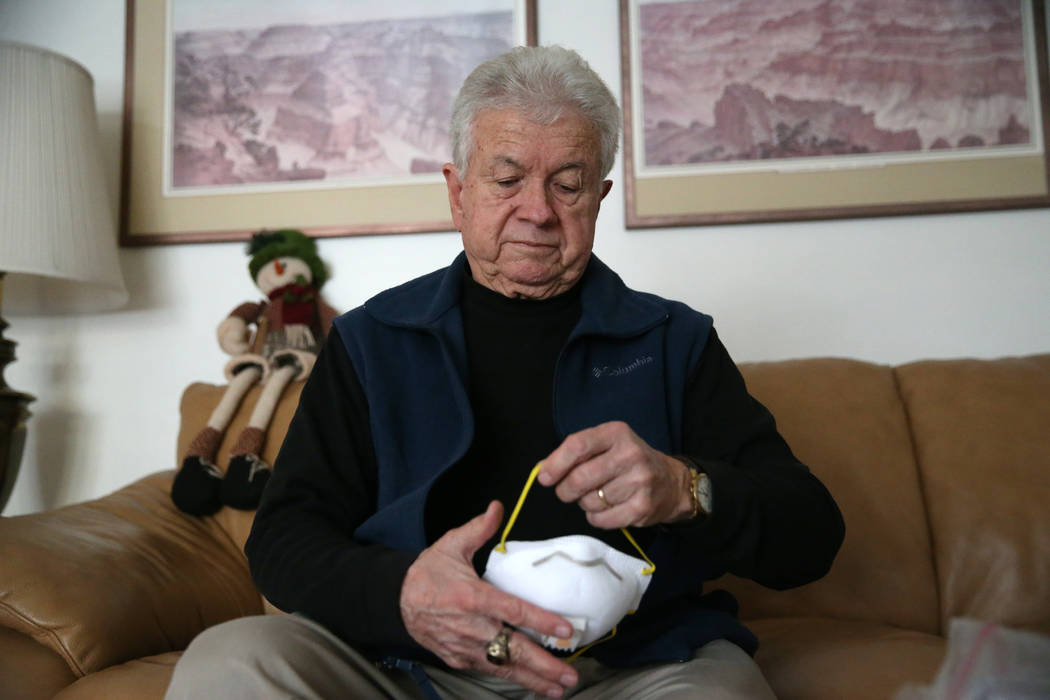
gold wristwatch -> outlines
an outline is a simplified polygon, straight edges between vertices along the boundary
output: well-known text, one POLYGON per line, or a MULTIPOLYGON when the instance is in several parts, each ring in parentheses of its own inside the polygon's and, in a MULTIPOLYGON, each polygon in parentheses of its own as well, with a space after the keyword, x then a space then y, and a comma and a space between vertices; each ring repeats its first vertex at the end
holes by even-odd
POLYGON ((710 478, 706 473, 699 471, 693 467, 689 467, 691 479, 690 495, 692 503, 692 509, 691 518, 702 517, 707 517, 712 512, 712 491, 710 478))

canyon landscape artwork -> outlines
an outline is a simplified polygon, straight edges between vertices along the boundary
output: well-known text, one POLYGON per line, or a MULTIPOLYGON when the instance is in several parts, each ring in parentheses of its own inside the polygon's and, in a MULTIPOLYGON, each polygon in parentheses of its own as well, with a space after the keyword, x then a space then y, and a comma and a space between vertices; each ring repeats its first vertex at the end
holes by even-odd
POLYGON ((172 188, 242 187, 250 184, 331 181, 437 174, 450 155, 447 131, 452 99, 466 75, 475 65, 513 46, 513 11, 441 16, 307 24, 275 24, 259 28, 229 27, 174 31, 172 90, 170 176, 172 188))
POLYGON ((692 0, 684 2, 642 2, 638 9, 642 119, 644 167, 694 166, 781 159, 877 154, 923 154, 1032 144, 1037 108, 1029 94, 1022 3, 1017 0, 692 0))

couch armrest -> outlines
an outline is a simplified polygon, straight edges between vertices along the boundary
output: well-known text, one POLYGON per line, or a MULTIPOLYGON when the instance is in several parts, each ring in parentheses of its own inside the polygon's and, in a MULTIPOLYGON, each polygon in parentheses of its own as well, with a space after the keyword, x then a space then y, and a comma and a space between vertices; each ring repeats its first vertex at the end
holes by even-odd
POLYGON ((176 510, 169 498, 172 471, 151 475, 103 498, 47 512, 0 519, 0 625, 30 636, 62 657, 77 677, 134 658, 183 649, 198 632, 221 621, 262 611, 261 599, 251 581, 244 555, 214 519, 189 517, 176 510))

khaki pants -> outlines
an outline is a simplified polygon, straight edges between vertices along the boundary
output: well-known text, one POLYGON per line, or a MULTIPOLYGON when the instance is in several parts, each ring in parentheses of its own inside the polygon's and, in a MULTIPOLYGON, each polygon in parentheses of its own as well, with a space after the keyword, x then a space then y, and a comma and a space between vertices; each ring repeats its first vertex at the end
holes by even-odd
MULTIPOLYGON (((364 699, 419 700, 428 697, 408 672, 377 667, 319 624, 297 615, 269 615, 238 619, 210 628, 196 638, 177 664, 166 700, 217 698, 229 700, 256 698, 364 699)), ((581 681, 566 694, 576 700, 705 699, 776 700, 752 658, 730 642, 719 640, 700 648, 692 661, 619 670, 606 667, 591 659, 581 658, 574 663, 581 681)), ((447 670, 423 665, 423 669, 439 696, 449 700, 495 700, 499 698, 533 698, 539 696, 513 683, 482 674, 447 670)))

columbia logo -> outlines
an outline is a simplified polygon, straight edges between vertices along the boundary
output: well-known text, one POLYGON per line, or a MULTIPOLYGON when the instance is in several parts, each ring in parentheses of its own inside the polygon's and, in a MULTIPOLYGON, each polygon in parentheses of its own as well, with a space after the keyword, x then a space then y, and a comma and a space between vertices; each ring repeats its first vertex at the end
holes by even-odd
POLYGON ((627 365, 615 366, 596 366, 592 368, 592 373, 594 377, 599 379, 605 377, 616 377, 625 375, 653 362, 653 357, 647 355, 636 359, 627 365))

